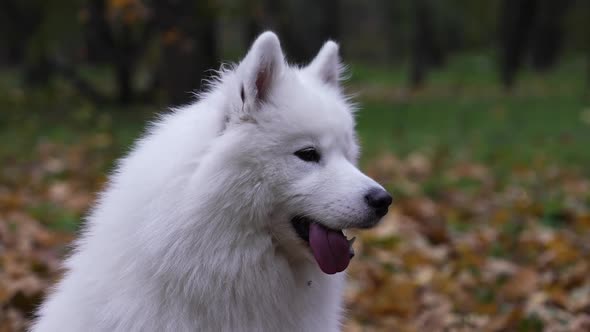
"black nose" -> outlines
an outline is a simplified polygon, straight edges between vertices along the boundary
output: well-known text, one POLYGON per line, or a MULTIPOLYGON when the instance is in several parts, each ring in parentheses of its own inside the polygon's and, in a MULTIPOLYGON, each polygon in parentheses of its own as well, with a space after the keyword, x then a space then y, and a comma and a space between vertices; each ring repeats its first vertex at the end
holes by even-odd
POLYGON ((369 190, 365 196, 366 201, 369 206, 375 209, 376 214, 380 217, 384 216, 387 213, 389 205, 392 203, 392 198, 390 194, 386 191, 380 188, 374 188, 369 190))

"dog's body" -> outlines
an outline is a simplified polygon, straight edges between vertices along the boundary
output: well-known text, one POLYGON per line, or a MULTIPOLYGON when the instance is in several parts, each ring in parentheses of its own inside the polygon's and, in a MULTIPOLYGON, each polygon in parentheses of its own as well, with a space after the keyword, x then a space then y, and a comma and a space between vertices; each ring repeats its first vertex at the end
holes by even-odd
POLYGON ((367 207, 367 190, 383 189, 356 169, 357 148, 351 111, 338 86, 339 67, 336 44, 328 41, 310 66, 302 69, 288 67, 284 62, 277 37, 270 32, 259 37, 238 67, 223 73, 214 87, 195 104, 178 110, 162 119, 120 164, 87 221, 87 226, 72 255, 66 262, 67 273, 40 309, 32 331, 334 331, 339 329, 344 273, 328 274, 342 271, 349 261, 334 267, 321 256, 329 243, 312 234, 329 235, 340 241, 339 229, 371 226, 384 214, 367 207), (298 236, 292 225, 297 215, 313 221, 308 238, 298 236))

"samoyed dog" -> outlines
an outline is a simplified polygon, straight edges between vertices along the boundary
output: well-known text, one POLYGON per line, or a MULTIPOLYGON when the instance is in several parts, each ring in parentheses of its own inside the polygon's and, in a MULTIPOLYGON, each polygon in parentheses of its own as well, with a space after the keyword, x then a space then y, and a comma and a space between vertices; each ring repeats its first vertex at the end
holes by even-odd
POLYGON ((232 69, 222 70, 218 78, 196 103, 177 109, 157 122, 120 163, 87 220, 86 228, 65 264, 66 274, 40 308, 32 331, 339 331, 342 312, 341 297, 345 279, 344 271, 353 255, 350 243, 341 230, 372 227, 386 214, 392 199, 382 187, 358 170, 356 163, 359 151, 354 131, 353 109, 339 85, 341 70, 337 43, 327 41, 312 62, 303 69, 286 65, 277 35, 267 31, 258 37, 243 60, 232 69))

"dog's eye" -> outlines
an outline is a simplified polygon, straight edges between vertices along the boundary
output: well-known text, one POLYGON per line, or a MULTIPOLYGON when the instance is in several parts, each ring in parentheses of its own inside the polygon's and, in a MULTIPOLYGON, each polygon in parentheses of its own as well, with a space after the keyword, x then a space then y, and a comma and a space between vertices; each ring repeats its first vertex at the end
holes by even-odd
POLYGON ((307 162, 316 162, 316 163, 320 161, 320 155, 316 149, 312 147, 308 147, 303 149, 299 150, 294 153, 298 158, 307 162))

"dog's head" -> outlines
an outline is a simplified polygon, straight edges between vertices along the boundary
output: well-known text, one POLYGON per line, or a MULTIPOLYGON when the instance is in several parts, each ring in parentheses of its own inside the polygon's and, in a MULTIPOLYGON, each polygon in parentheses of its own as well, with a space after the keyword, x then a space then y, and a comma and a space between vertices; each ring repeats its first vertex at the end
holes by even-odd
POLYGON ((243 156, 259 168, 261 181, 268 185, 272 194, 273 215, 277 218, 272 221, 281 225, 273 225, 283 240, 296 242, 300 249, 311 250, 323 271, 327 273, 336 273, 345 269, 351 257, 350 246, 341 231, 347 228, 366 228, 374 226, 387 212, 392 200, 389 194, 377 183, 357 169, 358 145, 355 135, 353 107, 340 88, 341 65, 338 53, 338 45, 331 41, 326 42, 312 62, 304 68, 291 67, 286 64, 277 36, 269 31, 257 38, 247 55, 234 71, 234 94, 237 100, 227 118, 227 130, 242 131, 243 156))

